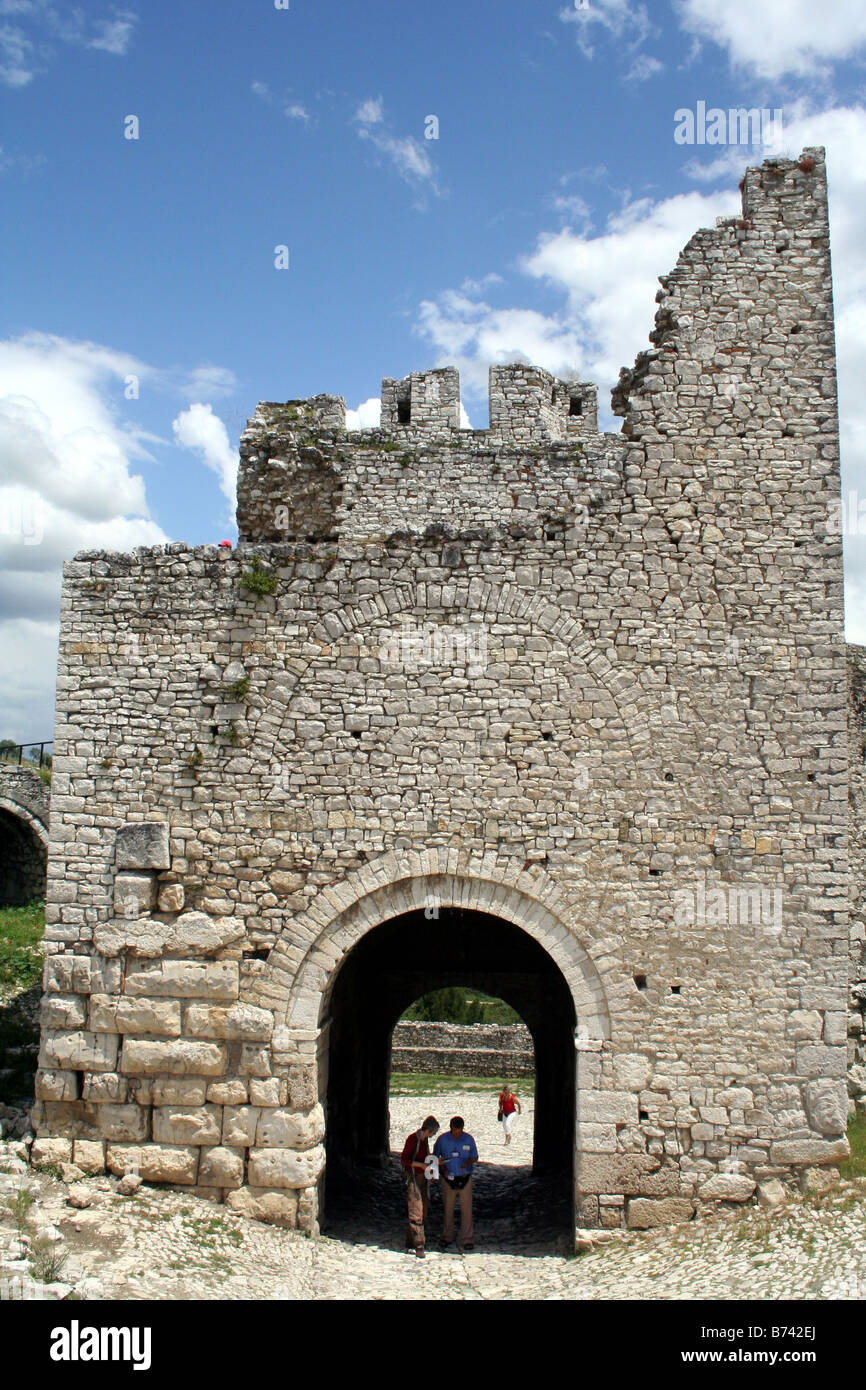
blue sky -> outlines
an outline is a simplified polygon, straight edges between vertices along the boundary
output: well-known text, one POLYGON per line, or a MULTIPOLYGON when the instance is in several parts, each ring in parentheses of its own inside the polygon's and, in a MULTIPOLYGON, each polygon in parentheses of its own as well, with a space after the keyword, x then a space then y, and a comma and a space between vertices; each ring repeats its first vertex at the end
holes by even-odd
MULTIPOLYGON (((257 402, 335 391, 372 424, 381 377, 451 362, 460 366, 464 403, 473 426, 486 425, 486 367, 518 356, 598 382, 603 407, 619 372, 648 341, 657 283, 693 231, 738 207, 737 183, 745 165, 816 142, 828 145, 846 488, 866 490, 866 409, 860 385, 866 338, 866 9, 860 0, 727 0, 592 0, 583 9, 562 0, 441 0, 437 5, 291 0, 284 10, 267 0, 67 6, 43 0, 0 0, 0 188, 4 201, 0 338, 0 641, 7 670, 0 733, 21 739, 50 737, 61 560, 88 546, 119 549, 175 538, 197 543, 235 537, 231 507, 238 435, 257 402), (770 146, 684 146, 674 141, 675 111, 697 104, 782 109, 783 128, 770 146), (275 269, 275 247, 288 246, 289 269, 275 269), (124 138, 127 117, 139 120, 138 140, 124 138)), ((866 542, 846 536, 850 637, 866 641, 866 542)))

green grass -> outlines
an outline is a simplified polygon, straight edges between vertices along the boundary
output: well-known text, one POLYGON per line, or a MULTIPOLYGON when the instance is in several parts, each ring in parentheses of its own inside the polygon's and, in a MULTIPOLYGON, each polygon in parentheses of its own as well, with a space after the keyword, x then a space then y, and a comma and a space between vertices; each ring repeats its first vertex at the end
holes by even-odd
POLYGON ((840 1172, 843 1178, 850 1179, 857 1177, 866 1177, 866 1116, 860 1115, 855 1115, 850 1118, 848 1129, 848 1137, 851 1149, 850 1157, 840 1163, 840 1172))
POLYGON ((15 1105, 33 1096, 35 1065, 35 1048, 38 1044, 39 1032, 36 1010, 43 960, 41 943, 44 932, 44 904, 40 902, 24 907, 7 907, 0 909, 0 1060, 0 1103, 15 1105))
POLYGON ((23 990, 33 987, 40 980, 43 960, 41 945, 45 922, 45 904, 40 902, 23 907, 10 907, 0 908, 0 987, 4 992, 10 989, 23 990))
MULTIPOLYGON (((486 1093, 495 1099, 498 1095, 504 1077, 468 1077, 431 1073, 405 1073, 393 1072, 390 1081, 390 1093, 396 1095, 430 1095, 460 1092, 486 1093)), ((532 1095, 534 1091, 534 1077, 516 1079, 512 1078, 510 1083, 519 1098, 532 1095)))

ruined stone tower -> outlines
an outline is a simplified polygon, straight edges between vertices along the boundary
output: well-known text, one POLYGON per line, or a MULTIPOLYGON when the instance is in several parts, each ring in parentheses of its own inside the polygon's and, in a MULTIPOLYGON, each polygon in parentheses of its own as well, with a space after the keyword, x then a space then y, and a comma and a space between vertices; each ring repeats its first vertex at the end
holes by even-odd
POLYGON ((386 1146, 389 1037, 400 1012, 426 988, 473 982, 511 1001, 532 1031, 537 1067, 535 1162, 569 1171, 578 1225, 645 1226, 688 1217, 702 1201, 748 1199, 758 1179, 837 1159, 846 1152, 847 760, 841 546, 826 524, 840 478, 824 152, 747 171, 741 216, 695 234, 662 285, 652 344, 613 392, 623 434, 598 434, 594 388, 523 365, 491 369, 489 430, 460 430, 458 374, 450 368, 383 382, 381 429, 348 434, 340 397, 260 405, 241 441, 237 551, 177 544, 125 554, 81 553, 65 570, 52 803, 46 986, 36 1120, 42 1153, 196 1189, 254 1214, 311 1230, 322 1210, 325 1170, 344 1152, 374 1156, 386 1146))

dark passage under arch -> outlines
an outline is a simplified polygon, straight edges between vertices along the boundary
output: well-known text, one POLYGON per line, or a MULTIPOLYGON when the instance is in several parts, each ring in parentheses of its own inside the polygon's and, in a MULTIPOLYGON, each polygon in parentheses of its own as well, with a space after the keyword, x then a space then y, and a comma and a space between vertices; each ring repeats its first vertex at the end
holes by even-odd
POLYGON ((545 1180, 537 1190, 573 1194, 575 1062, 575 1010, 568 984, 550 955, 526 932, 504 919, 476 911, 441 907, 438 919, 428 920, 421 910, 397 916, 368 932, 346 957, 333 984, 327 1021, 329 1025, 326 1116, 327 1184, 325 1194, 325 1217, 345 1204, 347 1182, 357 1190, 359 1167, 381 1168, 389 1149, 388 1091, 391 1033, 402 1012, 421 994, 453 984, 477 988, 504 999, 520 1014, 533 1037, 536 1070, 533 1174, 545 1180))
POLYGON ((27 821, 0 806, 0 906, 22 906, 45 897, 47 852, 45 845, 27 821))

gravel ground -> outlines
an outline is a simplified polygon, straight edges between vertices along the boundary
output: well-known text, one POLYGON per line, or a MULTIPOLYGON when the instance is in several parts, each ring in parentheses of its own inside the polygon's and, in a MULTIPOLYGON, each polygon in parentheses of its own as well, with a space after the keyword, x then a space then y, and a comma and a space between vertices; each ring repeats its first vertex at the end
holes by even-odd
POLYGON ((476 1249, 471 1254, 431 1249, 423 1265, 403 1250, 403 1196, 395 1165, 360 1185, 347 1213, 335 1222, 336 1231, 314 1239, 247 1220, 189 1194, 144 1187, 136 1197, 119 1197, 114 1180, 91 1178, 65 1185, 56 1175, 28 1170, 19 1144, 0 1143, 0 1279, 6 1280, 5 1297, 16 1296, 16 1281, 27 1268, 33 1240, 41 1229, 67 1257, 52 1296, 127 1299, 393 1300, 416 1299, 570 1300, 641 1299, 866 1299, 866 1178, 843 1184, 826 1196, 797 1197, 772 1213, 753 1206, 719 1210, 671 1231, 603 1234, 597 1246, 575 1258, 564 1251, 556 1201, 542 1188, 535 1188, 527 1167, 531 1141, 531 1109, 528 1105, 507 1152, 501 1141, 493 1091, 489 1099, 476 1093, 392 1098, 393 1147, 430 1112, 445 1123, 452 1113, 462 1113, 478 1144, 483 1165, 477 1180, 476 1249), (6 1202, 24 1185, 36 1195, 27 1246, 21 1246, 6 1202), (68 1199, 90 1204, 75 1210, 68 1199))

